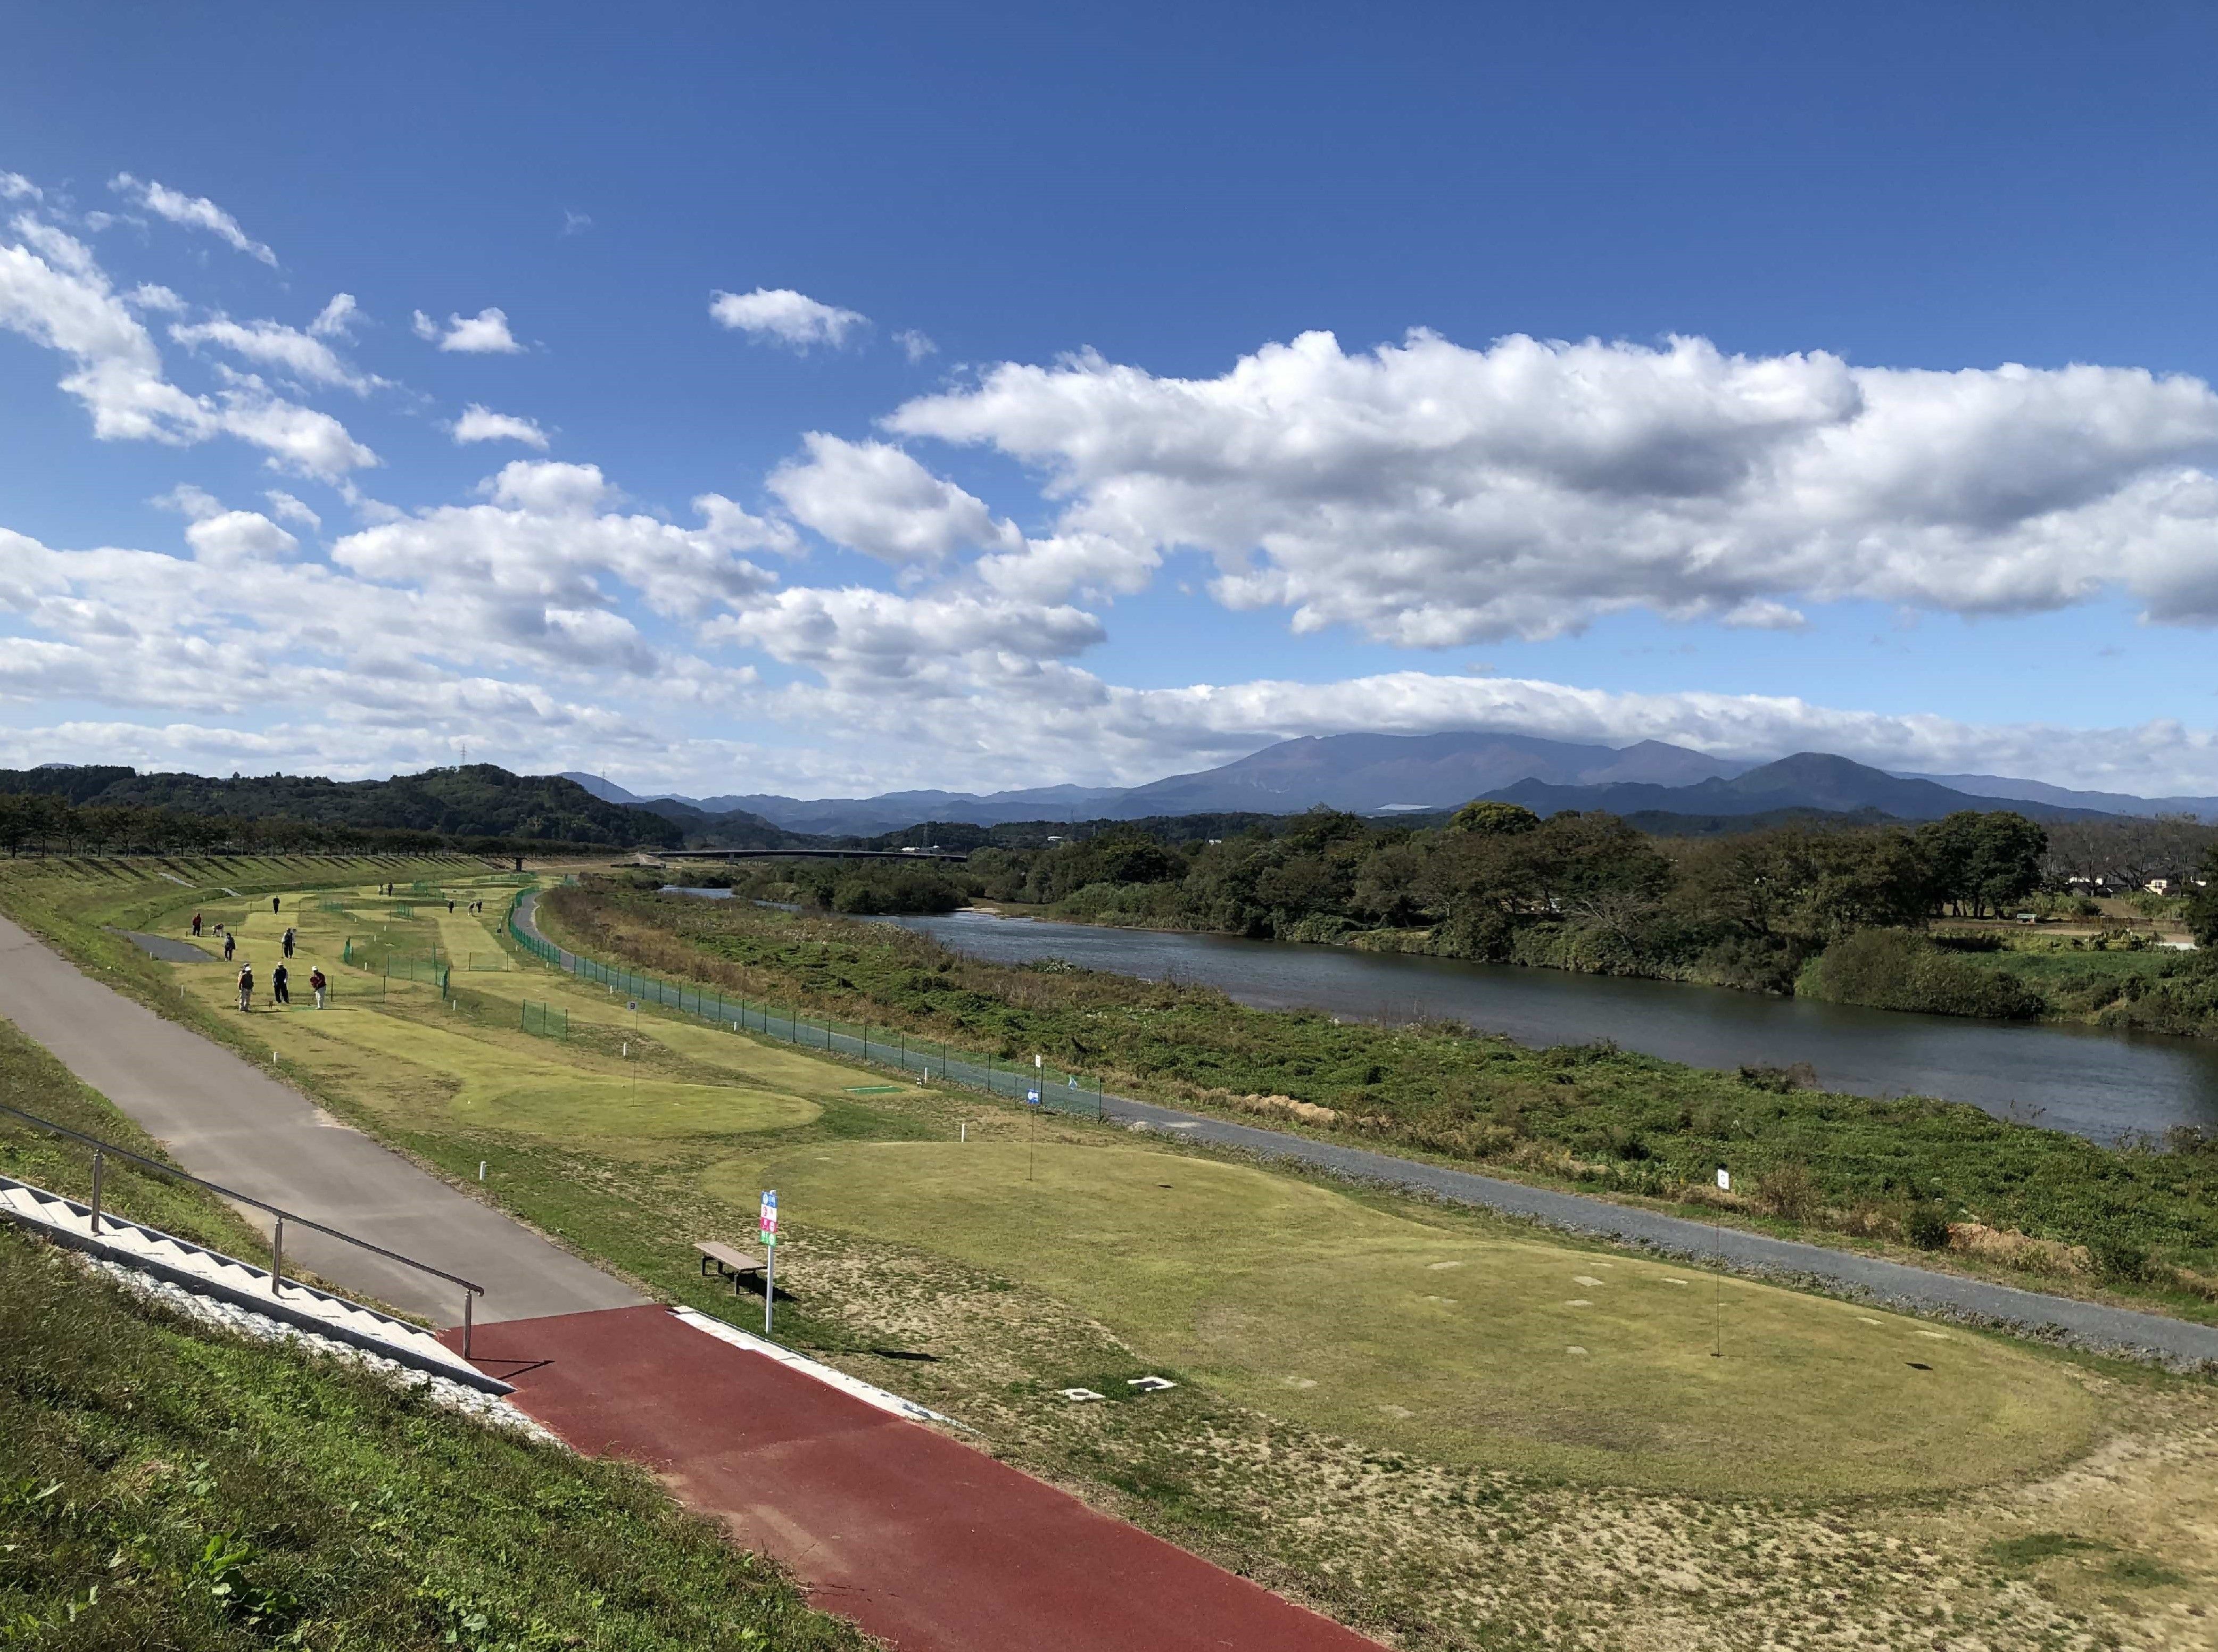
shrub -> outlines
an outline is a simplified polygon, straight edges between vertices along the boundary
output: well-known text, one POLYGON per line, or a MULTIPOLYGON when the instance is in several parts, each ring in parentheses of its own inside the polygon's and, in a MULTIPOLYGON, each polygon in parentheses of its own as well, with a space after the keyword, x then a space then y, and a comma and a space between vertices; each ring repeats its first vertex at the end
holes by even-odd
POLYGON ((1992 970, 1948 953, 1928 938, 1904 930, 1878 929, 1859 931, 1828 947, 1803 974, 1797 991, 1825 1001, 1901 1011, 1995 1018, 2030 1018, 2047 1008, 2042 998, 2008 971, 1992 970))
POLYGON ((1757 1185, 1757 1197, 1762 1204, 1774 1215, 1800 1222, 1818 1213, 1822 1202, 1818 1190, 1806 1166, 1799 1160, 1786 1160, 1771 1167, 1762 1173, 1757 1185))
POLYGON ((1910 1243, 1923 1249, 1937 1251, 1945 1248, 1949 1242, 1950 1228, 1945 1210, 1936 1203, 1924 1202, 1912 1205, 1905 1215, 1903 1222, 1905 1235, 1910 1243))

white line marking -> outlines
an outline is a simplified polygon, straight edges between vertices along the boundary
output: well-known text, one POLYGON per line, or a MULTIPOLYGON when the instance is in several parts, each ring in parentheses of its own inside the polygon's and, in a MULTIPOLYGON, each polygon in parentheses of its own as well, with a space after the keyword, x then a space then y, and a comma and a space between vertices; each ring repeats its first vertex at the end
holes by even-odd
POLYGON ((911 1420, 937 1422, 976 1432, 953 1420, 824 1364, 688 1308, 672 1308, 672 1314, 696 1329, 734 1346, 763 1355, 876 1408, 911 1420))

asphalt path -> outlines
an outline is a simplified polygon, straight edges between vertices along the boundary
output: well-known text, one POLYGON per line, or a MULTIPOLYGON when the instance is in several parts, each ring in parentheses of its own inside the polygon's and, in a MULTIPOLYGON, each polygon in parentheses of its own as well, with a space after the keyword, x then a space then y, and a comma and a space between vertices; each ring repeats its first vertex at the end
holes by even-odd
MULTIPOLYGON (((157 1138, 189 1172, 485 1286, 474 1313, 480 1322, 640 1305, 644 1299, 626 1285, 329 1116, 305 1096, 249 1061, 92 979, 13 923, 0 918, 0 1013, 157 1138)), ((458 1288, 342 1241, 288 1226, 286 1256, 328 1280, 450 1326, 461 1321, 458 1288)), ((249 1017, 319 1012, 298 1005, 291 1011, 257 1010, 249 1017)), ((265 1217, 245 1206, 241 1211, 268 1230, 265 1217)))
POLYGON ((897 1417, 760 1352, 734 1347, 662 1309, 643 1309, 503 1323, 475 1340, 474 1362, 517 1385, 511 1401, 581 1451, 643 1463, 693 1508, 718 1518, 740 1545, 776 1555, 808 1584, 813 1605, 849 1617, 902 1652, 1051 1649, 1056 1652, 1381 1652, 1376 1643, 920 1423, 897 1417))
MULTIPOLYGON (((1556 1228, 1854 1295, 1893 1307, 1979 1322, 2180 1367, 2218 1364, 2218 1327, 2007 1286, 1819 1246, 1707 1224, 1577 1194, 1558 1191, 1204 1116, 1114 1095, 1103 1098, 1107 1117, 1350 1179, 1490 1210, 1556 1228)), ((538 938, 534 899, 528 895, 517 913, 521 926, 538 938)))

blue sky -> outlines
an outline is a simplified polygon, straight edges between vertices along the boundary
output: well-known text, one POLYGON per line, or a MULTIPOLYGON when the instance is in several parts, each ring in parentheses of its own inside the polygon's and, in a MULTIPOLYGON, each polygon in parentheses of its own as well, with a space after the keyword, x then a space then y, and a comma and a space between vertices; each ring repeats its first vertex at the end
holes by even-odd
POLYGON ((2210 309, 2218 119, 2203 81, 2218 19, 2199 6, 1490 7, 858 8, 806 18, 751 8, 174 9, 96 5, 18 14, 0 91, 0 763, 101 759, 217 770, 381 773, 469 757, 703 793, 1130 781, 1208 764, 1292 733, 1497 726, 1620 742, 1656 736, 1751 757, 1818 746, 1906 769, 2004 772, 2145 791, 2218 791, 2218 406, 2210 309))

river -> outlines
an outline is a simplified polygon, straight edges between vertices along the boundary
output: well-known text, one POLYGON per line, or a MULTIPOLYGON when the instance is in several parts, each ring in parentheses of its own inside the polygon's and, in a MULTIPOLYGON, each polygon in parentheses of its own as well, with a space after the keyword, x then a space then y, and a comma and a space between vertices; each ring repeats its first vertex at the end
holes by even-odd
MULTIPOLYGON (((1317 1009, 1345 1018, 1452 1019, 1536 1047, 1608 1039, 1627 1049, 1708 1068, 1809 1062, 1825 1089, 1869 1095, 1916 1094, 1968 1102, 1999 1116, 2107 1142, 2189 1123, 2218 1130, 2218 1042, 2066 1025, 2020 1024, 1873 1010, 1691 985, 1207 934, 1122 929, 965 912, 879 919, 931 935, 954 950, 992 962, 1017 962, 1051 956, 1108 972, 1212 986, 1255 1007, 1317 1009)), ((728 890, 686 890, 725 897, 728 890)))
POLYGON ((2218 1042, 2062 1025, 2026 1025, 1862 1009, 1697 986, 1205 934, 1110 928, 964 913, 890 919, 972 956, 1002 962, 1054 956, 1096 969, 1215 986, 1242 1003, 1266 1008, 1314 1008, 1348 1018, 1450 1018, 1537 1047, 1607 1038, 1626 1049, 1705 1067, 1809 1062, 1824 1088, 1868 1095, 1917 1094, 1967 1101, 1996 1114, 2107 1142, 2187 1123, 2218 1129, 2218 1042))

